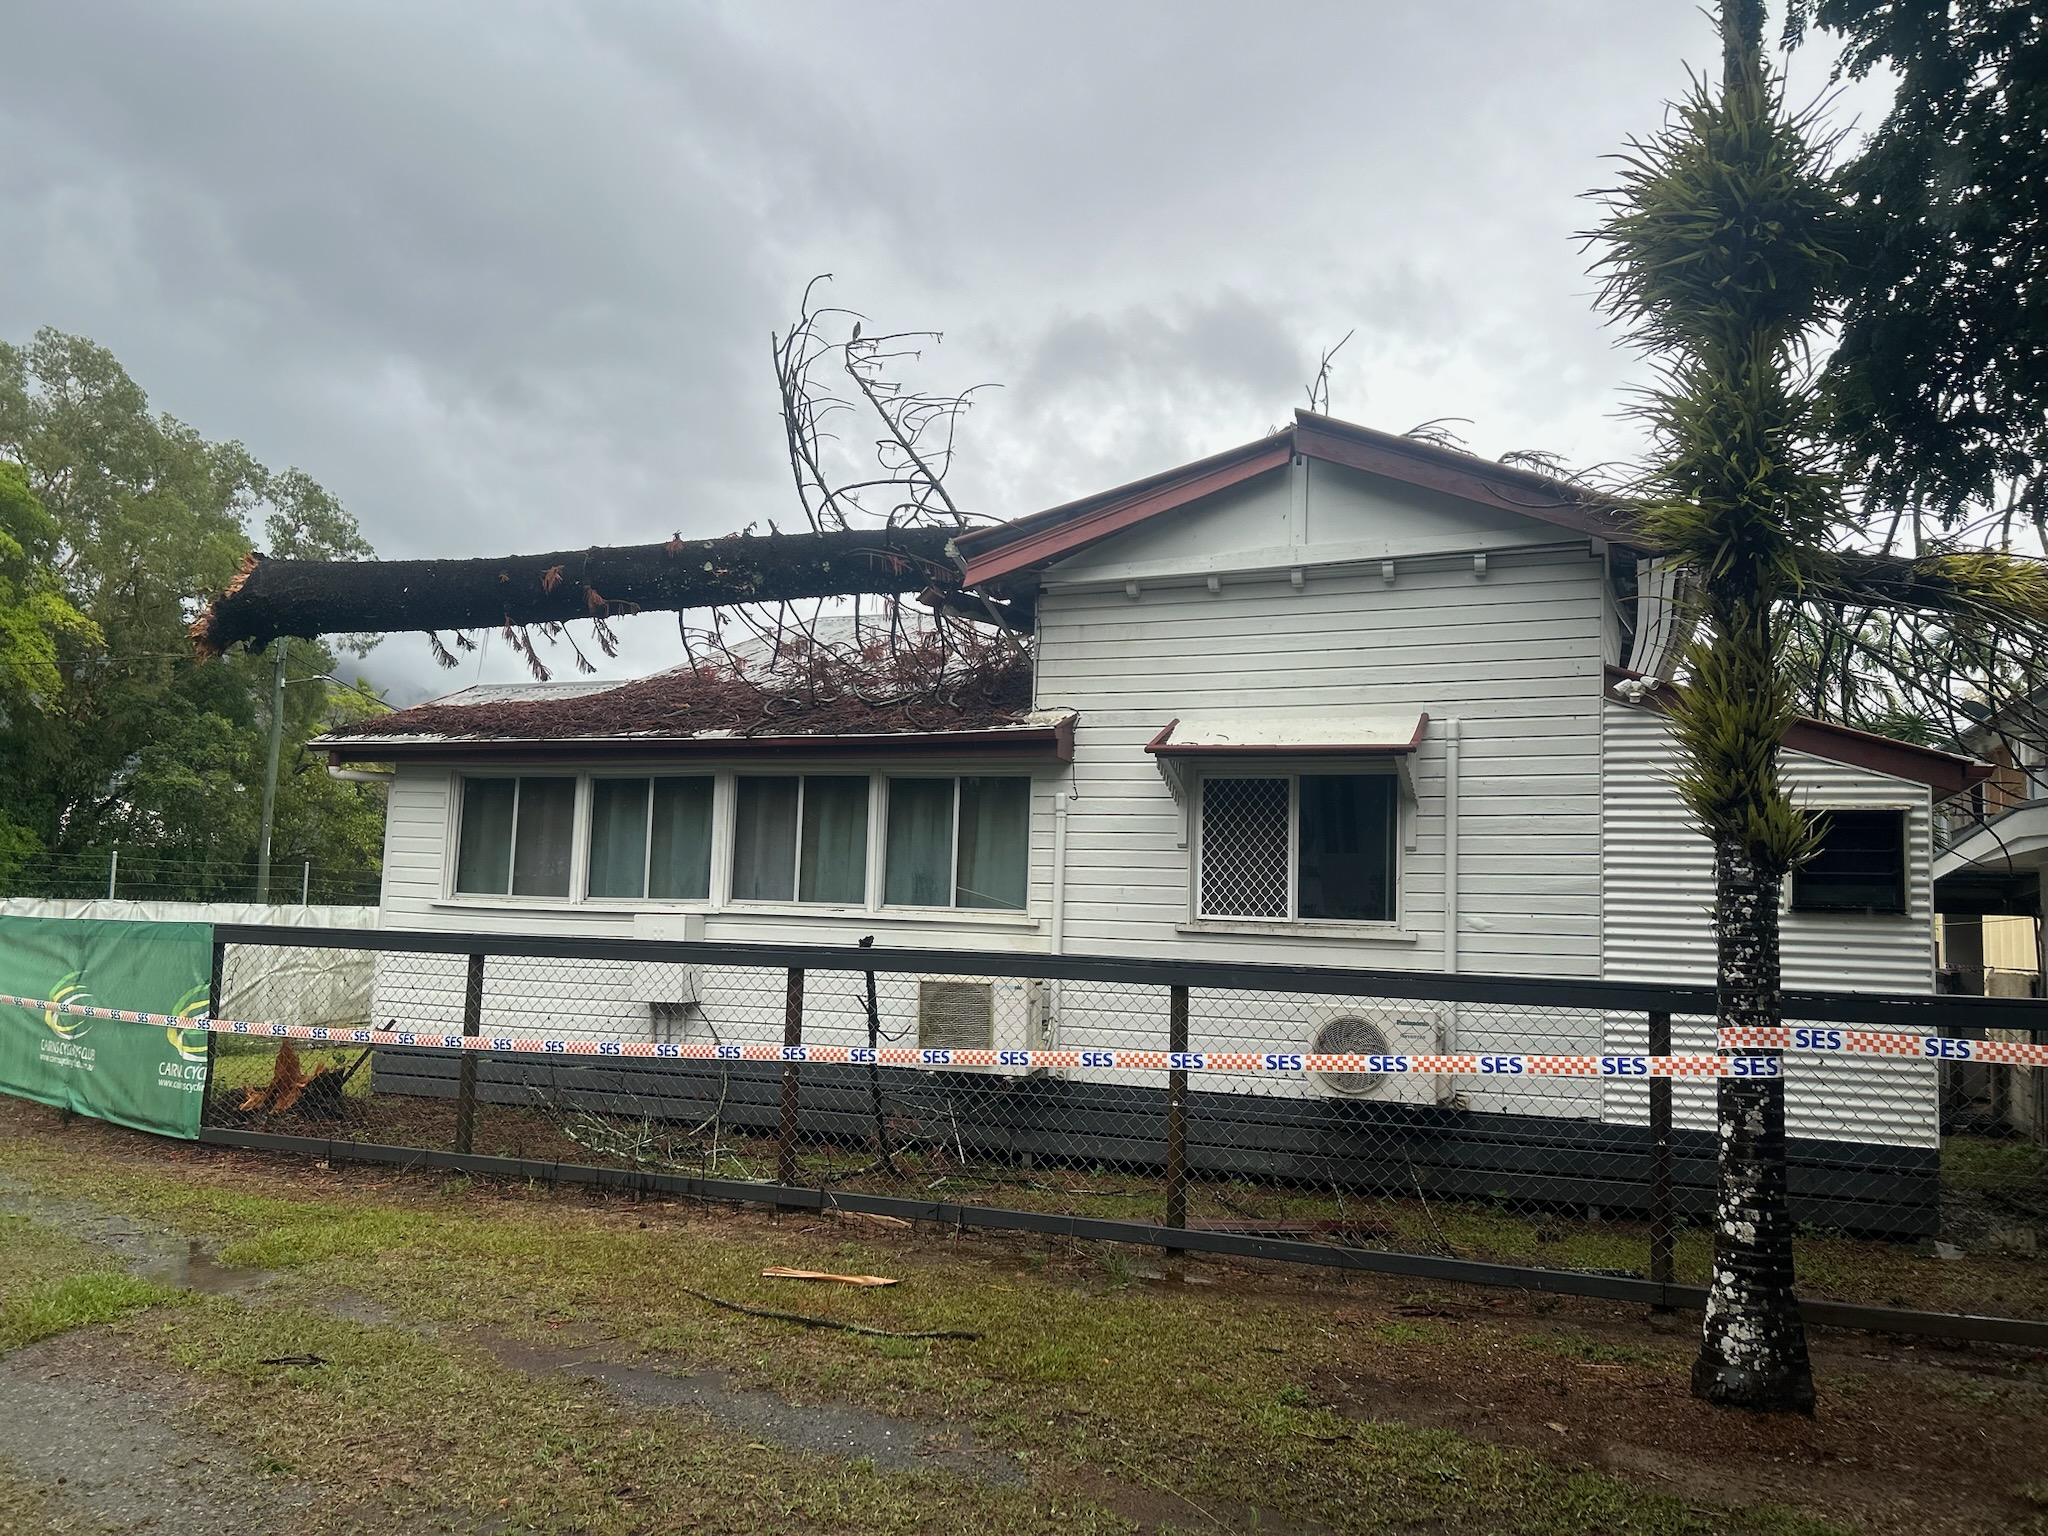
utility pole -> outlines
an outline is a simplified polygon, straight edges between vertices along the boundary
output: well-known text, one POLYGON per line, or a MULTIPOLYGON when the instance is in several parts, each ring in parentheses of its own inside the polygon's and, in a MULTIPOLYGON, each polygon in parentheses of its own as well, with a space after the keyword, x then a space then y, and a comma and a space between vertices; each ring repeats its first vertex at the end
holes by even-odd
POLYGON ((275 645, 273 655, 274 663, 266 773, 262 802, 258 860, 256 898, 260 904, 269 900, 271 858, 275 805, 281 748, 287 640, 280 638, 275 645))

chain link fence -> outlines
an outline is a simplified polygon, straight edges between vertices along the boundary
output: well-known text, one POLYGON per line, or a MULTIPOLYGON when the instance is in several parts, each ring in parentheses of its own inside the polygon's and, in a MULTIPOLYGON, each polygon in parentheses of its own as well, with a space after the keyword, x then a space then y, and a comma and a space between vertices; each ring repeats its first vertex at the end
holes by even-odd
MULTIPOLYGON (((251 1020, 249 1034, 215 1033, 208 1139, 568 1177, 597 1168, 616 1181, 702 1194, 1134 1240, 1155 1249, 1224 1251, 1637 1296, 1630 1282, 1699 1286, 1707 1277, 1714 1189, 1717 1040, 1710 992, 1616 984, 994 954, 221 929, 222 1016, 251 1020), (363 1042, 269 1037, 271 1026, 383 1032, 363 1042), (285 959, 332 942, 353 964, 285 959)), ((2038 1004, 1947 997, 1791 994, 1783 1046, 1736 1053, 1785 1083, 1789 1181, 1805 1292, 1844 1303, 2048 1319, 2048 1158, 2042 1116, 2045 1066, 1983 1060, 1998 1041, 2022 1058, 2047 1036, 2038 1004)))

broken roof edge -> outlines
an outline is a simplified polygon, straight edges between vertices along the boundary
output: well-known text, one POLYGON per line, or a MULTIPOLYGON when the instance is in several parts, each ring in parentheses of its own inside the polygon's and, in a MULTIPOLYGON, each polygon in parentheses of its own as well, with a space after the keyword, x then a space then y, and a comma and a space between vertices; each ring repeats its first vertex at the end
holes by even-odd
POLYGON ((1146 520, 1285 465, 1298 454, 1526 516, 1594 538, 1627 539, 1620 500, 1547 475, 1297 409, 1293 425, 1255 441, 1027 516, 955 536, 952 550, 964 566, 963 584, 975 588, 1045 565, 1146 520))
MULTIPOLYGON (((1929 786, 1938 800, 1945 800, 1992 776, 1994 768, 1973 758, 1810 717, 1796 717, 1783 744, 1789 750, 1929 786)), ((1604 697, 1610 702, 1666 713, 1677 691, 1674 684, 1615 666, 1605 667, 1604 697)))
POLYGON ((863 757, 917 755, 997 755, 1072 761, 1076 711, 1035 711, 1014 724, 954 730, 756 735, 712 731, 688 736, 642 733, 602 736, 522 737, 440 734, 318 737, 310 744, 326 751, 331 764, 400 760, 612 756, 626 757, 751 758, 774 754, 863 757))

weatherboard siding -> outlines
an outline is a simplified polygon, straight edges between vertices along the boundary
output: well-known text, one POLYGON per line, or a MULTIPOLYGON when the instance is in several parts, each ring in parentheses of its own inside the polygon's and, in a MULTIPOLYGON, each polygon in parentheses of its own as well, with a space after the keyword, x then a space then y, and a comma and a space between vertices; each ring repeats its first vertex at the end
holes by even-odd
MULTIPOLYGON (((1457 719, 1461 748, 1458 967, 1466 971, 1591 978, 1599 969, 1600 704, 1604 568, 1583 546, 1498 557, 1482 579, 1466 560, 1401 567, 1390 585, 1377 568, 1307 568, 1299 591, 1280 573, 1223 575, 1214 594, 1202 578, 1152 576, 1133 599, 1121 585, 1062 584, 1069 572, 1055 568, 1039 607, 1037 702, 1077 711, 1065 926, 1069 952, 1335 964, 1388 969, 1443 970, 1444 720, 1457 719), (1433 722, 1410 764, 1416 797, 1410 841, 1400 853, 1397 929, 1376 933, 1283 925, 1277 931, 1229 932, 1193 923, 1188 815, 1143 747, 1177 716, 1235 710, 1317 708, 1428 712, 1433 722)), ((1191 1026, 1196 1049, 1262 1042, 1301 1046, 1333 1012, 1330 1000, 1196 998, 1191 1026)), ((1466 1080, 1455 1085, 1473 1110, 1597 1115, 1597 1087, 1560 1080, 1513 1089, 1466 1080)), ((1062 1038, 1157 1046, 1163 1017, 1106 1001, 1090 1010, 1069 993, 1061 1016, 1062 1038)), ((1447 1043, 1478 1050, 1528 1043, 1531 1022, 1483 1009, 1448 1010, 1447 1043)), ((1544 1041, 1561 1052, 1596 1048, 1598 1019, 1563 1014, 1541 1021, 1544 1041)), ((1246 1081, 1243 1088, 1300 1095, 1309 1084, 1246 1081)))
POLYGON ((1583 549, 1574 555, 1517 558, 1478 578, 1465 568, 1403 571, 1391 585, 1374 572, 1310 570, 1299 592, 1283 578, 1225 580, 1215 595, 1198 582, 1142 588, 1135 599, 1119 587, 1048 591, 1039 604, 1037 695, 1040 705, 1078 710, 1067 894, 1068 948, 1110 954, 1138 946, 1205 958, 1270 959, 1281 944, 1291 957, 1394 968, 1442 969, 1444 720, 1457 718, 1460 733, 1461 969, 1591 977, 1598 973, 1599 711, 1602 572, 1583 549), (1191 860, 1185 812, 1143 746, 1177 716, 1237 709, 1314 708, 1427 711, 1434 721, 1411 765, 1416 794, 1414 848, 1400 855, 1400 933, 1380 939, 1303 927, 1283 937, 1180 931, 1190 923, 1191 860))

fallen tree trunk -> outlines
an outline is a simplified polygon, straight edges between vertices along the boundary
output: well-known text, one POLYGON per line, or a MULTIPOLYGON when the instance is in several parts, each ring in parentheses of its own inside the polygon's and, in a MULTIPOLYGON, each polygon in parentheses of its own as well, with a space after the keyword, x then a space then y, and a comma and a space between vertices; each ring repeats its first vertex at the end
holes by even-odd
POLYGON ((188 632, 201 659, 218 656, 237 643, 260 647, 281 636, 313 638, 331 634, 461 630, 556 623, 637 613, 863 594, 895 595, 937 589, 944 599, 957 595, 959 568, 948 552, 952 531, 932 528, 881 528, 609 547, 484 559, 336 562, 249 557, 234 583, 203 610, 188 632))

